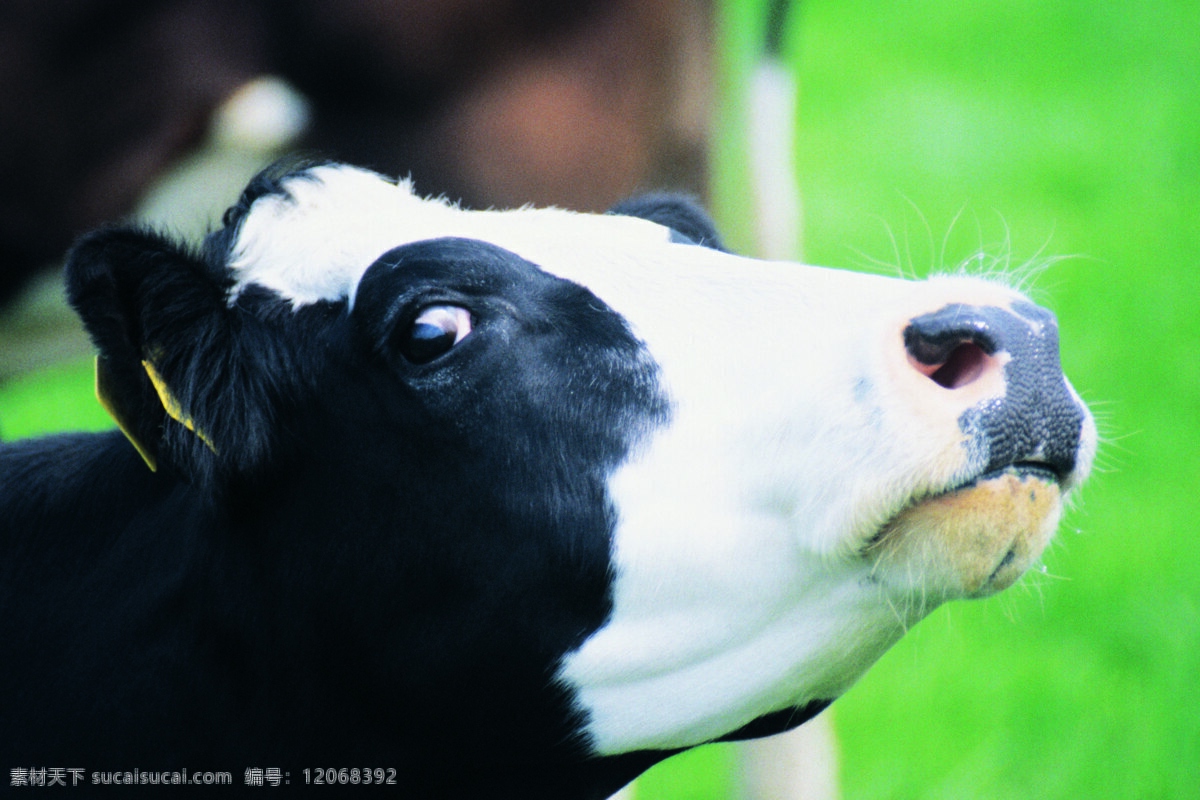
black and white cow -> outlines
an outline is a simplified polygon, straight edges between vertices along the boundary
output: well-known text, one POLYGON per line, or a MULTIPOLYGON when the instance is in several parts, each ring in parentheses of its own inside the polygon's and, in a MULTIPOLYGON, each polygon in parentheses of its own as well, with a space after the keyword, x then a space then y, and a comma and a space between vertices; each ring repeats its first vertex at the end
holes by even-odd
POLYGON ((1039 556, 1055 528, 1065 496, 1086 477, 1097 441, 1091 416, 1060 372, 1055 318, 1008 288, 957 276, 917 282, 741 258, 722 251, 708 221, 682 201, 649 198, 600 217, 547 209, 473 213, 415 196, 408 186, 353 167, 329 164, 262 174, 197 251, 142 230, 115 227, 85 238, 69 259, 68 294, 97 344, 100 392, 143 456, 119 432, 61 436, 6 445, 0 452, 0 751, 11 766, 47 764, 110 770, 283 768, 297 784, 305 767, 395 768, 414 796, 603 797, 664 756, 708 741, 765 735, 798 725, 845 691, 909 627, 947 599, 985 596, 1011 585, 1039 556))

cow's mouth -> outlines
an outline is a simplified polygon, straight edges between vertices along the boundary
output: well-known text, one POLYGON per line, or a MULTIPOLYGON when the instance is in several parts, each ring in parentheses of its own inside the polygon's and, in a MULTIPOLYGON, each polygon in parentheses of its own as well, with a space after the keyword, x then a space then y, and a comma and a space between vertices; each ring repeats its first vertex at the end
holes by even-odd
POLYGON ((974 487, 981 483, 1007 475, 1014 475, 1023 480, 1027 478, 1034 478, 1049 484, 1055 484, 1061 487, 1064 483, 1064 477, 1058 470, 1048 463, 1039 461, 1018 461, 1001 468, 990 471, 945 491, 937 496, 942 496, 974 487))
POLYGON ((984 474, 944 492, 921 499, 900 511, 882 528, 863 552, 874 561, 874 574, 881 582, 896 589, 917 591, 930 599, 986 596, 1011 586, 1039 557, 1049 542, 1061 515, 1063 478, 1053 467, 1040 461, 1017 462, 984 474))

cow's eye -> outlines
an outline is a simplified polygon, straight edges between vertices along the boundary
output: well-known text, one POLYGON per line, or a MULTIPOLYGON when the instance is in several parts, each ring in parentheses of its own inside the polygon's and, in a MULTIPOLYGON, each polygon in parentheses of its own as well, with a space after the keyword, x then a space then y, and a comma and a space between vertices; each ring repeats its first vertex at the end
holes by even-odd
POLYGON ((462 307, 446 305, 425 307, 419 314, 403 334, 400 344, 400 350, 403 356, 412 363, 424 364, 444 354, 461 341, 471 332, 472 322, 470 313, 462 307))

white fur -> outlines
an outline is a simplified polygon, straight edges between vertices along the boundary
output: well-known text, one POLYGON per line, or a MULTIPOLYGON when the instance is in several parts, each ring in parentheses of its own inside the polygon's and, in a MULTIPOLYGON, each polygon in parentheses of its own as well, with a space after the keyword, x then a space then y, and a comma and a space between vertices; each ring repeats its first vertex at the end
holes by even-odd
POLYGON ((615 217, 606 218, 607 225, 595 225, 597 217, 550 209, 526 209, 502 213, 464 211, 445 203, 417 198, 408 182, 392 183, 371 172, 343 166, 323 166, 310 171, 310 177, 291 180, 286 184, 290 197, 271 195, 258 200, 240 228, 231 264, 238 277, 233 298, 251 283, 274 290, 300 307, 324 299, 351 299, 364 272, 380 255, 401 244, 442 237, 469 237, 494 242, 538 264, 557 263, 587 255, 589 247, 601 258, 614 237, 634 247, 667 243, 667 231, 643 220, 615 217))
MULTIPOLYGON (((962 410, 1005 391, 1001 380, 982 380, 953 392, 937 386, 907 363, 900 334, 909 319, 953 303, 1005 306, 1020 298, 1010 290, 972 279, 942 278, 920 283, 784 263, 760 262, 669 240, 668 231, 647 221, 546 210, 469 212, 412 196, 411 189, 347 167, 317 169, 316 179, 288 184, 294 199, 265 198, 254 205, 236 245, 237 292, 252 282, 274 289, 297 305, 352 295, 364 270, 383 252, 407 242, 444 236, 474 237, 505 247, 552 273, 585 285, 626 318, 658 364, 674 408, 671 422, 610 478, 610 491, 619 514, 614 545, 616 576, 612 619, 564 661, 559 678, 578 693, 595 750, 605 753, 692 745, 731 731, 767 712, 841 694, 889 646, 933 606, 912 595, 907 574, 893 582, 859 552, 880 527, 914 499, 946 490, 977 470, 957 422, 962 410)), ((1096 436, 1088 416, 1076 483, 1088 470, 1096 436)))

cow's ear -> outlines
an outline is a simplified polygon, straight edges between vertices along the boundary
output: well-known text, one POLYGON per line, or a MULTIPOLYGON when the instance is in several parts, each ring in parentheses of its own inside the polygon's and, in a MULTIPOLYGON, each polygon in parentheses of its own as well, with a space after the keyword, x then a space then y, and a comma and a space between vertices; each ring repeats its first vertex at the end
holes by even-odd
POLYGON ((265 396, 262 360, 271 358, 269 345, 256 354, 246 342, 247 334, 257 346, 267 337, 253 336, 254 320, 228 306, 229 275, 223 265, 213 265, 157 233, 131 228, 111 228, 87 236, 72 250, 67 263, 67 297, 81 318, 99 352, 97 359, 97 394, 153 469, 165 463, 201 482, 251 469, 264 459, 269 442, 270 403, 265 396))
POLYGON ((726 250, 711 218, 696 202, 684 196, 671 194, 650 194, 623 201, 612 208, 609 213, 646 219, 669 228, 686 241, 721 251, 726 250))

